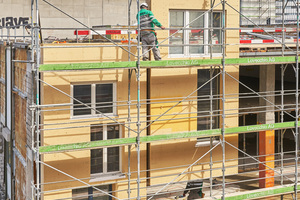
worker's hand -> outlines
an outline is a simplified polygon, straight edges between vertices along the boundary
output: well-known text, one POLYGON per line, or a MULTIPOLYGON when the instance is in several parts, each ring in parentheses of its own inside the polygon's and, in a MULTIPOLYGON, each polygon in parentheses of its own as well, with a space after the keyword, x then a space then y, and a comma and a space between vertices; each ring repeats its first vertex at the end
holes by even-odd
POLYGON ((163 26, 159 27, 163 30, 166 28, 163 26))

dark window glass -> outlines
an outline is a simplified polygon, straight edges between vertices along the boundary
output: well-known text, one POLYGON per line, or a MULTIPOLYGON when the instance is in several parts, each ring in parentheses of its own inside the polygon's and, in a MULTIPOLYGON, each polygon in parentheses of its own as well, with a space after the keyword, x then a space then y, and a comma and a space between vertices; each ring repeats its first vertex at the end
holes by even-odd
POLYGON ((119 171, 119 147, 112 147, 107 149, 108 158, 107 163, 108 167, 107 165, 107 170, 108 172, 119 171))
POLYGON ((198 97, 198 103, 197 108, 198 112, 197 129, 200 130, 213 129, 218 128, 219 124, 218 123, 218 116, 215 116, 209 117, 211 109, 213 111, 213 115, 218 115, 219 99, 215 97, 218 93, 218 91, 219 77, 214 78, 213 80, 209 81, 209 80, 216 75, 218 71, 216 70, 211 74, 210 70, 208 69, 201 69, 199 70, 198 71, 198 88, 200 87, 202 88, 197 91, 198 97), (210 99, 209 98, 210 95, 214 95, 214 98, 210 99), (210 82, 206 83, 208 81, 210 82))
MULTIPOLYGON (((107 194, 103 194, 103 193, 93 188, 92 187, 93 191, 93 200, 108 200, 110 199, 108 195, 107 194)), ((110 189, 109 185, 106 185, 102 186, 96 186, 96 188, 97 188, 108 193, 109 193, 110 189)))
MULTIPOLYGON (((104 172, 103 171, 103 149, 94 149, 92 150, 91 151, 91 174, 100 173, 104 172)), ((91 130, 91 141, 103 140, 103 127, 92 127, 91 130)))
POLYGON ((96 109, 99 111, 103 113, 113 113, 113 84, 99 84, 97 85, 96 86, 96 109))
MULTIPOLYGON (((97 190, 92 187, 88 187, 90 188, 85 188, 73 189, 72 192, 72 199, 79 200, 110 200, 109 195, 103 193, 97 190)), ((112 186, 110 185, 103 185, 101 186, 94 186, 97 188, 108 193, 111 191, 112 186)))
MULTIPOLYGON (((79 100, 79 101, 88 105, 91 106, 91 85, 74 85, 73 88, 73 95, 75 99, 79 100)), ((74 116, 79 115, 90 115, 91 113, 91 109, 90 109, 85 106, 74 100, 73 99, 74 108, 73 110, 74 116)))
POLYGON ((73 189, 72 192, 72 199, 77 200, 88 200, 88 188, 80 188, 78 189, 73 189))
POLYGON ((119 138, 119 126, 117 125, 108 125, 107 128, 107 139, 114 139, 119 138))
MULTIPOLYGON (((107 170, 108 172, 119 171, 119 147, 112 147, 107 149, 107 170)), ((119 138, 119 126, 108 126, 107 129, 107 138, 110 139, 114 139, 119 138)))
MULTIPOLYGON (((111 148, 97 149, 91 150, 91 174, 102 173, 120 171, 120 148, 118 147, 109 147, 111 148), (106 160, 103 155, 106 151, 106 160), (104 168, 108 169, 106 170, 108 171, 104 171, 104 168)), ((103 140, 103 134, 106 134, 102 131, 104 130, 102 126, 91 127, 91 141, 103 140)), ((119 138, 119 126, 117 125, 107 125, 107 132, 106 132, 108 140, 113 139, 119 138)))

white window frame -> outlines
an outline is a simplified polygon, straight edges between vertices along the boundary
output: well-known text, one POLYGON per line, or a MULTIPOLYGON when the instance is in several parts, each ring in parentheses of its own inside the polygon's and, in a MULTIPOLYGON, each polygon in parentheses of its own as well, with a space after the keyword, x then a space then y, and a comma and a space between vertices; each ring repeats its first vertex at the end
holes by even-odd
POLYGON ((91 110, 91 114, 87 115, 74 115, 74 111, 73 100, 71 97, 70 102, 72 104, 71 109, 71 117, 72 119, 85 118, 89 118, 94 117, 101 118, 106 117, 102 114, 97 114, 95 110, 93 110, 96 109, 96 85, 105 84, 112 84, 113 86, 113 112, 111 113, 103 113, 107 116, 116 116, 117 114, 116 99, 117 101, 117 86, 116 82, 103 82, 99 83, 77 83, 71 84, 71 96, 74 97, 74 86, 79 85, 91 85, 91 107, 94 108, 91 110))
MULTIPOLYGON (((189 46, 183 46, 183 54, 170 54, 170 47, 169 45, 168 52, 168 58, 182 58, 201 57, 208 57, 210 56, 209 49, 209 30, 207 29, 209 26, 209 18, 210 12, 207 12, 203 10, 172 10, 173 9, 169 10, 169 24, 170 22, 170 12, 173 11, 180 11, 184 13, 183 17, 184 19, 184 27, 189 28, 191 27, 185 25, 189 24, 189 23, 190 11, 193 11, 206 12, 203 17, 204 17, 204 28, 205 28, 204 32, 204 36, 203 40, 204 44, 207 44, 204 47, 204 53, 198 54, 190 54, 189 51, 189 46)), ((188 30, 183 30, 183 44, 189 44, 189 37, 188 30)), ((211 54, 215 57, 221 57, 222 55, 222 53, 213 53, 211 54)), ((219 12, 217 13, 221 13, 221 18, 222 16, 222 12, 220 11, 214 11, 214 13, 219 12)), ((170 31, 168 34, 169 34, 170 37, 170 31)))
MULTIPOLYGON (((122 149, 120 145, 119 147, 119 171, 109 172, 107 172, 107 148, 109 148, 110 147, 104 148, 103 149, 103 172, 101 173, 90 173, 90 176, 93 178, 98 177, 104 175, 111 175, 111 176, 120 174, 122 171, 122 149)), ((107 140, 107 126, 109 126, 112 124, 106 124, 100 125, 99 123, 99 126, 103 126, 103 140, 107 140)), ((122 138, 122 129, 120 125, 119 126, 119 138, 122 138)), ((89 160, 91 161, 91 156, 89 160)), ((118 126, 116 125, 111 125, 114 126, 118 126)), ((90 167, 91 169, 91 166, 90 167)))

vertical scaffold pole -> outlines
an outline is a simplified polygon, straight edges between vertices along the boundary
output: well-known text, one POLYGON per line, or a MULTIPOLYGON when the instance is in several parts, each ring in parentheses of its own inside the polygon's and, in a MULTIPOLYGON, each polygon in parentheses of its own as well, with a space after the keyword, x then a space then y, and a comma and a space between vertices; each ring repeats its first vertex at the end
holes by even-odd
MULTIPOLYGON (((131 8, 132 0, 128 0, 128 51, 131 52, 131 8)), ((128 53, 128 61, 132 60, 131 59, 131 55, 132 54, 128 53)))
MULTIPOLYGON (((130 133, 131 133, 130 129, 131 121, 131 94, 130 96, 131 90, 131 80, 132 70, 130 69, 128 69, 128 121, 128 138, 130 137, 130 133)), ((130 166, 131 156, 131 145, 128 145, 128 187, 127 191, 128 195, 128 199, 130 199, 131 189, 131 185, 130 187, 131 181, 130 183, 131 177, 131 170, 130 166)), ((128 50, 130 53, 131 49, 130 31, 131 19, 130 13, 131 9, 131 6, 132 0, 128 0, 128 50)), ((131 56, 128 52, 128 60, 129 62, 131 60, 130 56, 131 56)))
MULTIPOLYGON (((209 44, 210 44, 209 48, 210 52, 210 59, 212 59, 213 49, 212 45, 213 29, 213 2, 214 4, 213 0, 211 0, 210 3, 211 7, 210 14, 210 22, 209 20, 210 27, 209 31, 210 35, 209 44)), ((213 105, 213 101, 212 80, 210 83, 210 129, 212 129, 212 120, 213 122, 212 116, 213 112, 213 108, 212 103, 213 105)), ((212 197, 212 188, 213 180, 212 175, 213 177, 212 168, 213 167, 212 150, 210 153, 210 165, 209 163, 210 169, 210 197, 212 197)), ((212 65, 211 67, 210 65, 210 79, 212 79, 213 75, 212 65)), ((213 142, 213 138, 211 136, 210 139, 210 148, 214 147, 212 146, 213 142)))
MULTIPOLYGON (((34 67, 33 60, 34 62, 34 49, 33 51, 34 43, 34 38, 31 30, 31 47, 32 47, 31 51, 31 55, 30 59, 32 74, 32 88, 34 88, 35 81, 34 80, 34 76, 35 72, 33 71, 34 67)), ((32 123, 31 127, 32 135, 31 140, 32 144, 31 148, 32 152, 32 155, 35 155, 34 149, 35 149, 34 135, 35 131, 35 121, 34 114, 35 116, 35 111, 33 108, 31 113, 32 115, 32 119, 31 117, 32 123)), ((32 174, 31 180, 32 194, 32 199, 34 200, 36 197, 36 192, 34 176, 34 159, 32 159, 32 170, 31 168, 32 174)), ((31 11, 31 29, 33 26, 34 6, 34 0, 31 0, 31 7, 30 5, 31 11)), ((33 106, 35 102, 34 98, 34 91, 32 91, 32 104, 33 106)))
MULTIPOLYGON (((280 121, 283 122, 284 120, 284 77, 285 69, 283 63, 281 66, 281 104, 280 121)), ((281 129, 279 134, 280 136, 278 139, 280 138, 280 174, 281 172, 280 180, 282 186, 283 184, 283 159, 284 155, 283 150, 283 143, 284 131, 285 130, 281 129)), ((282 36, 282 56, 284 56, 285 46, 285 25, 284 21, 285 11, 285 0, 282 0, 282 32, 281 30, 282 36)), ((281 195, 281 199, 283 199, 283 195, 281 195)))
POLYGON ((295 117, 296 115, 295 124, 295 184, 294 188, 295 192, 295 199, 297 200, 297 194, 298 176, 298 145, 299 133, 298 128, 299 108, 299 104, 298 100, 299 96, 299 65, 299 55, 298 57, 299 51, 299 0, 297 0, 297 35, 296 54, 296 99, 295 97, 296 102, 295 117))
MULTIPOLYGON (((281 104, 280 121, 283 122, 284 120, 284 74, 285 72, 284 65, 281 65, 281 104)), ((284 157, 283 150, 283 141, 284 131, 282 128, 280 131, 280 167, 281 175, 280 179, 281 181, 281 185, 283 185, 283 155, 284 157)))
MULTIPOLYGON (((140 129, 141 131, 140 125, 141 127, 140 120, 140 105, 141 107, 140 100, 140 52, 141 48, 139 40, 141 40, 138 38, 137 53, 136 71, 137 81, 137 135, 136 139, 137 151, 137 200, 140 200, 140 129)), ((138 20, 138 36, 139 38, 140 36, 140 2, 141 1, 137 0, 137 4, 138 20)))
POLYGON ((225 56, 226 47, 224 43, 225 43, 225 3, 227 3, 223 0, 222 3, 222 129, 221 127, 222 133, 221 131, 222 135, 222 188, 223 186, 222 193, 222 200, 225 200, 225 186, 226 188, 225 181, 225 138, 225 74, 225 56))
MULTIPOLYGON (((210 82, 210 128, 211 130, 213 125, 212 123, 213 119, 212 114, 213 116, 213 93, 212 89, 213 85, 211 80, 210 82)), ((212 168, 213 166, 212 151, 210 151, 210 180, 209 178, 210 182, 210 196, 212 196, 212 188, 213 180, 212 175, 213 177, 212 168)), ((213 70, 211 65, 210 67, 210 79, 212 79, 213 75, 213 70)), ((214 147, 213 146, 213 137, 210 137, 210 148, 214 147)))
MULTIPOLYGON (((247 152, 246 145, 246 133, 241 134, 243 135, 243 152, 247 152)), ((243 169, 246 170, 246 166, 245 163, 246 165, 245 158, 246 160, 246 156, 244 153, 243 155, 243 169)), ((246 126, 246 116, 247 115, 243 114, 243 126, 246 126)))
MULTIPOLYGON (((35 17, 34 34, 35 45, 34 43, 36 58, 35 63, 36 65, 34 70, 35 70, 36 91, 36 106, 40 105, 39 98, 39 93, 40 89, 39 80, 39 71, 40 55, 39 36, 39 9, 38 0, 35 0, 35 17)), ((41 192, 39 191, 41 190, 40 185, 40 162, 39 164, 40 157, 39 153, 40 137, 40 114, 39 109, 36 109, 35 119, 36 123, 36 159, 35 157, 36 165, 36 181, 37 189, 36 187, 37 193, 37 200, 39 200, 41 192)))
MULTIPOLYGON (((128 138, 130 138, 130 133, 131 133, 130 129, 131 121, 131 113, 130 115, 131 110, 130 105, 131 107, 131 94, 130 96, 131 90, 131 80, 132 70, 130 69, 128 69, 128 121, 128 138)), ((130 199, 131 187, 130 188, 131 172, 130 164, 131 158, 131 145, 128 145, 128 191, 127 189, 128 195, 128 199, 130 199)))

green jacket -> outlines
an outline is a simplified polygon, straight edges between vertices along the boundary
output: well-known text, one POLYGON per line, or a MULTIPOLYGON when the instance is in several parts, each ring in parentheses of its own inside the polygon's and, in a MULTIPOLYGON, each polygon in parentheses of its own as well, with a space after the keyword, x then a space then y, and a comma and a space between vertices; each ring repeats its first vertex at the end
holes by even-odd
POLYGON ((141 9, 139 13, 139 14, 138 13, 137 16, 138 25, 139 23, 142 31, 144 29, 149 29, 154 30, 154 25, 159 26, 157 27, 161 27, 162 26, 154 16, 152 12, 146 9, 141 9), (140 14, 140 21, 139 19, 139 15, 140 14))

